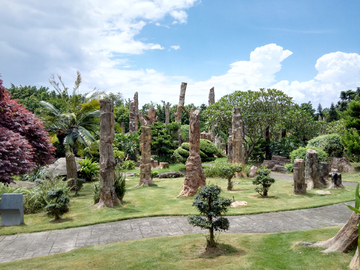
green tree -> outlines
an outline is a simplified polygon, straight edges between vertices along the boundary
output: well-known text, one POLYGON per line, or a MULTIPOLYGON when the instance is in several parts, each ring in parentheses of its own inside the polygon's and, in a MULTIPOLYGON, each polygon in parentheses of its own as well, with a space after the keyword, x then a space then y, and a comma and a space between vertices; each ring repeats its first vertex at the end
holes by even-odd
POLYGON ((207 239, 207 248, 211 248, 216 247, 216 243, 214 237, 214 231, 228 230, 229 226, 229 222, 227 218, 222 217, 222 214, 227 212, 227 207, 229 207, 231 203, 231 199, 226 199, 219 196, 221 192, 221 188, 215 185, 208 185, 210 186, 205 186, 199 189, 198 193, 196 195, 192 205, 197 207, 201 215, 206 217, 205 218, 200 216, 194 215, 188 217, 188 220, 191 225, 200 227, 209 230, 209 236, 207 239))
POLYGON ((160 122, 155 122, 151 127, 152 134, 151 149, 152 155, 156 155, 156 159, 162 162, 164 161, 169 162, 173 161, 172 155, 177 146, 175 142, 176 138, 176 132, 179 126, 176 122, 170 123, 167 126, 160 122))
POLYGON ((335 107, 334 103, 331 103, 327 120, 327 122, 331 122, 336 121, 340 119, 340 116, 335 107))
MULTIPOLYGON (((41 101, 40 104, 47 113, 43 118, 45 125, 51 134, 63 144, 66 150, 66 156, 67 178, 73 180, 68 182, 70 186, 73 186, 77 177, 77 173, 74 149, 83 146, 89 146, 90 142, 95 140, 94 135, 99 129, 100 105, 99 100, 95 99, 95 95, 93 95, 89 98, 86 98, 86 94, 84 95, 77 94, 77 91, 81 83, 81 76, 79 72, 77 72, 77 78, 74 85, 72 95, 68 94, 68 89, 64 84, 60 76, 58 75, 59 82, 57 83, 53 77, 49 81, 50 83, 60 95, 65 97, 62 100, 64 107, 63 111, 58 110, 53 104, 45 101, 41 101), (60 82, 63 88, 60 87, 59 83, 60 82)), ((99 92, 94 93, 99 95, 99 92)))
POLYGON ((309 103, 302 103, 300 106, 301 109, 308 113, 312 116, 314 120, 317 120, 317 118, 315 114, 315 110, 316 111, 312 106, 311 101, 307 102, 309 103))
POLYGON ((283 126, 281 124, 291 108, 292 98, 283 93, 282 91, 274 89, 265 89, 263 88, 258 91, 252 91, 250 90, 245 92, 237 91, 231 94, 224 96, 218 101, 208 107, 204 112, 204 116, 207 122, 207 127, 213 127, 215 133, 221 136, 228 137, 228 131, 232 124, 232 108, 241 107, 242 120, 243 119, 245 128, 244 129, 244 143, 246 151, 245 156, 245 162, 247 162, 254 149, 265 136, 267 129, 270 133, 270 137, 277 138, 279 137, 279 132, 283 126))

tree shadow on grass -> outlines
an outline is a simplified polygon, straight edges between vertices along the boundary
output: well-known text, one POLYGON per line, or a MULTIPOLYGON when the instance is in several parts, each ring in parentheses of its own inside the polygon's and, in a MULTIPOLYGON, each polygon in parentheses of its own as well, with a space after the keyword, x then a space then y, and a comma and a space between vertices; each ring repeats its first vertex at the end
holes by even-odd
POLYGON ((199 255, 199 258, 211 259, 216 258, 220 256, 243 256, 247 253, 243 250, 235 248, 235 247, 228 244, 218 243, 216 247, 210 248, 202 248, 202 250, 199 255))
POLYGON ((48 222, 53 223, 60 223, 69 222, 73 221, 73 218, 69 218, 70 217, 66 218, 61 218, 56 220, 56 219, 51 220, 48 222))

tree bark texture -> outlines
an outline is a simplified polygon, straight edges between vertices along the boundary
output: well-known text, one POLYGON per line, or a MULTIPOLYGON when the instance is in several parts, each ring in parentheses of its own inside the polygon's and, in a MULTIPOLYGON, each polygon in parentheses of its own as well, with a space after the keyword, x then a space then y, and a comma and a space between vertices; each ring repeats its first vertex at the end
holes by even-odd
MULTIPOLYGON (((243 140, 243 123, 241 113, 241 109, 239 108, 233 108, 232 115, 232 148, 231 163, 238 164, 242 166, 242 168, 244 168, 243 140)), ((246 178, 247 177, 244 171, 245 170, 243 170, 239 173, 235 173, 237 178, 240 174, 241 175, 246 178)))
POLYGON ((137 186, 141 186, 144 185, 146 186, 154 184, 153 180, 151 178, 151 128, 147 126, 141 126, 140 147, 141 154, 140 173, 140 181, 137 186))
POLYGON ((139 119, 141 122, 143 126, 150 126, 154 125, 154 123, 158 121, 158 117, 156 116, 155 115, 155 110, 154 108, 150 108, 147 115, 144 115, 145 118, 144 118, 140 115, 139 114, 139 119))
POLYGON ((190 116, 189 143, 190 143, 189 150, 189 156, 186 162, 186 176, 181 190, 178 196, 182 196, 189 197, 195 195, 197 192, 199 187, 202 187, 206 185, 206 180, 205 175, 201 166, 200 149, 200 114, 199 110, 195 110, 190 112, 190 116))
POLYGON ((165 124, 169 124, 170 122, 170 104, 168 101, 165 108, 165 124))
POLYGON ((336 169, 330 173, 331 177, 331 183, 329 187, 329 189, 334 189, 339 188, 343 189, 345 188, 342 183, 342 178, 341 173, 338 173, 336 169))
POLYGON ((359 269, 359 247, 357 247, 356 251, 348 267, 350 268, 348 269, 359 269))
POLYGON ((139 102, 138 101, 138 92, 135 92, 134 97, 134 103, 135 109, 134 107, 135 121, 135 132, 139 131, 138 130, 138 116, 139 118, 138 106, 139 102))
POLYGON ((99 208, 105 206, 109 207, 113 207, 114 203, 119 204, 121 203, 117 196, 115 192, 114 185, 114 176, 115 178, 114 168, 116 164, 114 159, 113 152, 112 143, 114 139, 114 114, 113 103, 111 99, 104 99, 100 101, 100 143, 99 147, 100 159, 100 200, 97 206, 99 208))
POLYGON ((306 194, 306 189, 307 185, 305 182, 305 171, 304 160, 302 159, 295 159, 294 162, 294 170, 293 174, 294 186, 294 193, 298 195, 302 194, 306 194))
POLYGON ((125 134, 125 123, 123 122, 121 122, 121 126, 122 132, 120 133, 125 134))
POLYGON ((135 122, 137 121, 136 111, 134 102, 132 102, 130 103, 129 118, 129 133, 135 133, 136 131, 136 126, 135 122))
POLYGON ((318 155, 317 151, 310 149, 309 148, 306 152, 305 173, 305 178, 307 185, 307 190, 311 190, 315 188, 323 188, 324 186, 323 184, 319 182, 318 167, 318 155))
POLYGON ((66 154, 66 164, 67 178, 68 180, 71 179, 68 183, 69 188, 70 187, 72 187, 75 185, 75 181, 77 178, 77 170, 75 156, 72 150, 72 149, 69 150, 72 151, 68 154, 66 154))

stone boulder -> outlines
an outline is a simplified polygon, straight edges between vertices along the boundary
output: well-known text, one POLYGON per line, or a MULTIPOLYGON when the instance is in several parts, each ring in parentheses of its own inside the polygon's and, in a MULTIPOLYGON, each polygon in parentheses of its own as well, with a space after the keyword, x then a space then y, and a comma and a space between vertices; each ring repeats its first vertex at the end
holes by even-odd
POLYGON ((172 172, 159 173, 157 176, 157 178, 177 178, 185 176, 183 174, 179 172, 174 171, 172 172))
POLYGON ((254 166, 251 166, 249 174, 249 177, 252 178, 256 176, 257 175, 257 171, 258 167, 253 165, 254 166))
POLYGON ((331 169, 336 169, 340 172, 353 172, 354 170, 354 169, 350 164, 347 158, 345 157, 340 157, 342 158, 337 157, 333 157, 331 160, 331 169))
POLYGON ((290 160, 284 157, 280 156, 273 155, 271 160, 264 160, 261 166, 263 166, 267 165, 267 168, 277 172, 283 173, 287 173, 285 166, 286 163, 290 163, 290 160))

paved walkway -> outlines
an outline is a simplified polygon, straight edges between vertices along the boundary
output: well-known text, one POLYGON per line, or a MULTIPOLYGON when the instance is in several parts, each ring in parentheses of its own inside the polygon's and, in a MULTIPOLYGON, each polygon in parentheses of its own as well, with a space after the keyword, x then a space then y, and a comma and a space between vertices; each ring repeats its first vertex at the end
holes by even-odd
MULTIPOLYGON (((0 236, 0 263, 64 252, 87 246, 99 245, 122 241, 133 240, 152 237, 165 236, 171 236, 205 232, 197 227, 190 226, 187 221, 187 217, 152 217, 120 221, 83 227, 43 232, 22 234, 9 236, 0 236)), ((308 209, 251 215, 235 216, 229 216, 230 226, 229 233, 264 233, 287 232, 332 226, 343 225, 348 219, 352 211, 342 203, 329 206, 308 209)))

